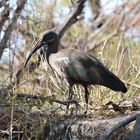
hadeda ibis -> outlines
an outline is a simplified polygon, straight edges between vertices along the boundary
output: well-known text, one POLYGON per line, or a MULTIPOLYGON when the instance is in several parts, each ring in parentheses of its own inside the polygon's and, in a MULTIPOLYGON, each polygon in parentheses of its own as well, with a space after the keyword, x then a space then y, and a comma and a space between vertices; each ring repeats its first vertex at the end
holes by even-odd
POLYGON ((34 47, 28 57, 26 61, 24 66, 26 67, 27 63, 31 57, 39 48, 44 47, 46 51, 46 58, 49 65, 63 78, 67 81, 69 87, 68 96, 68 100, 72 99, 72 88, 74 84, 80 84, 84 87, 85 91, 85 96, 86 108, 85 113, 87 113, 88 105, 88 98, 89 94, 88 87, 90 85, 101 85, 109 88, 115 91, 119 91, 124 93, 128 91, 124 83, 114 74, 105 67, 99 60, 92 56, 84 52, 79 51, 71 49, 63 49, 59 51, 58 52, 59 39, 58 34, 52 31, 48 31, 43 37, 34 47))

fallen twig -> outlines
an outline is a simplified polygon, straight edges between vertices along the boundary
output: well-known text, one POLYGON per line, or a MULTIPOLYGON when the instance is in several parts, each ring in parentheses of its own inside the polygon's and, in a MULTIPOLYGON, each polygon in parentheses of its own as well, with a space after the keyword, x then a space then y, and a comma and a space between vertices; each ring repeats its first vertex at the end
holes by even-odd
POLYGON ((136 83, 129 82, 125 84, 138 88, 139 89, 140 89, 140 85, 134 84, 136 83))
MULTIPOLYGON (((20 98, 31 99, 44 101, 45 100, 49 102, 53 102, 61 104, 67 106, 69 104, 75 104, 78 108, 79 105, 77 100, 64 100, 66 101, 63 100, 53 99, 53 96, 46 96, 46 97, 34 95, 21 93, 19 94, 17 94, 15 98, 18 99, 20 98)), ((8 95, 13 96, 15 96, 12 92, 8 94, 4 93, 5 92, 0 92, 0 96, 10 96, 8 95)), ((7 106, 9 105, 4 105, 7 106)))

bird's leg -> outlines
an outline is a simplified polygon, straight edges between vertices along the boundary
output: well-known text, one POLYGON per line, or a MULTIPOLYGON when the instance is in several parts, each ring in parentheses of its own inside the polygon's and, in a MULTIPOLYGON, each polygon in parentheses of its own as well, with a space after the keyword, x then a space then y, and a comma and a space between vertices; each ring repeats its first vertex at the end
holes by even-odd
POLYGON ((68 100, 71 100, 72 98, 73 93, 72 86, 70 84, 68 91, 68 100))
MULTIPOLYGON (((68 101, 72 100, 73 90, 72 89, 72 85, 69 85, 68 92, 68 101)), ((67 109, 68 111, 69 109, 69 104, 68 102, 67 109)))
MULTIPOLYGON (((79 106, 80 106, 78 102, 79 101, 77 101, 73 99, 73 93, 74 95, 73 91, 72 87, 73 89, 73 84, 69 84, 68 93, 68 100, 69 102, 67 104, 67 109, 66 113, 68 114, 70 104, 75 104, 76 108, 76 113, 77 115, 78 107, 79 106)), ((74 110, 74 109, 75 108, 71 109, 70 115, 72 115, 74 110)))
POLYGON ((84 86, 85 92, 85 101, 86 103, 85 110, 84 114, 87 114, 88 108, 88 102, 89 94, 88 90, 87 85, 84 86))

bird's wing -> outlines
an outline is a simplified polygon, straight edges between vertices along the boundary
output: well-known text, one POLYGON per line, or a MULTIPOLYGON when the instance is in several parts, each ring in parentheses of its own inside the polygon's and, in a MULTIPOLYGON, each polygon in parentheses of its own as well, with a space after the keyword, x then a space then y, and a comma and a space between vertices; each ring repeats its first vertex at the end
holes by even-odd
POLYGON ((92 56, 83 52, 81 52, 74 50, 69 50, 67 49, 65 50, 60 51, 56 54, 52 56, 55 56, 51 58, 52 62, 53 63, 51 63, 56 71, 58 71, 58 73, 61 77, 61 75, 65 75, 67 79, 71 80, 73 83, 92 84, 102 85, 112 89, 112 90, 126 92, 127 90, 123 82, 114 74, 105 67, 99 60, 92 56))
POLYGON ((101 76, 100 78, 100 73, 98 69, 98 65, 99 61, 95 58, 85 53, 74 50, 65 50, 58 52, 56 57, 57 59, 55 61, 55 65, 58 72, 58 68, 59 66, 59 70, 64 71, 65 75, 70 79, 76 81, 80 83, 87 83, 100 84, 101 76))

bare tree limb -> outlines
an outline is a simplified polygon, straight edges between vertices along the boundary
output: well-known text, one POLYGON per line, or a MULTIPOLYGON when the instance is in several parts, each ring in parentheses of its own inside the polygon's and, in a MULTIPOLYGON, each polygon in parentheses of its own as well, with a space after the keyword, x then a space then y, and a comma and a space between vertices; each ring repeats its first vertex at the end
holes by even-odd
POLYGON ((9 2, 7 5, 6 2, 1 2, 1 5, 5 6, 4 7, 4 9, 1 14, 0 21, 0 33, 1 31, 1 30, 6 20, 8 20, 8 18, 10 11, 9 2))
POLYGON ((4 5, 5 5, 8 0, 0 0, 0 8, 4 5))
POLYGON ((16 3, 18 3, 18 5, 14 13, 14 15, 11 22, 8 26, 3 37, 3 38, 0 43, 0 59, 1 59, 3 52, 6 47, 6 45, 11 35, 11 33, 15 24, 16 24, 17 20, 19 17, 24 7, 26 2, 28 1, 26 0, 20 0, 16 3))
POLYGON ((96 18, 100 15, 101 9, 100 2, 101 4, 100 0, 88 0, 90 4, 92 11, 92 12, 94 16, 94 20, 96 20, 96 18))
POLYGON ((140 139, 140 112, 138 115, 137 113, 136 121, 133 131, 130 136, 128 136, 127 140, 136 140, 140 139))
MULTIPOLYGON (((34 95, 21 93, 18 94, 17 94, 15 98, 18 100, 18 99, 22 98, 32 100, 38 100, 51 102, 54 103, 52 102, 56 103, 61 104, 66 106, 71 103, 71 104, 75 104, 77 108, 79 105, 77 100, 67 100, 53 99, 53 96, 46 96, 46 97, 34 95)), ((15 95, 11 92, 8 94, 2 91, 0 91, 0 96, 6 97, 7 96, 11 96, 11 97, 15 95)), ((5 106, 9 106, 10 104, 9 105, 5 105, 5 106)))
POLYGON ((138 114, 135 115, 130 117, 120 122, 116 125, 111 128, 105 132, 104 132, 103 136, 102 134, 100 140, 108 140, 112 133, 117 131, 119 128, 124 127, 133 121, 135 121, 138 114))
POLYGON ((67 30, 75 23, 78 21, 78 17, 81 13, 84 7, 84 2, 85 4, 86 0, 80 0, 78 4, 77 2, 77 5, 73 13, 68 20, 61 29, 59 33, 58 33, 60 40, 66 31, 67 30))

